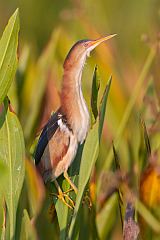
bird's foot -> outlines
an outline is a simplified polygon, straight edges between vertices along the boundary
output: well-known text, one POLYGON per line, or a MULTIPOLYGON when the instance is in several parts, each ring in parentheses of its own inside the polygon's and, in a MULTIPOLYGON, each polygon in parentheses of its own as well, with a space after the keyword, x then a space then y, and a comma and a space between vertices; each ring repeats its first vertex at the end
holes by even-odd
POLYGON ((64 192, 66 194, 71 192, 74 191, 72 188, 69 189, 64 192))
POLYGON ((71 189, 70 189, 65 192, 62 191, 57 181, 55 179, 54 183, 55 181, 55 185, 58 191, 58 194, 54 193, 51 193, 51 195, 55 196, 60 200, 71 209, 74 209, 75 204, 74 202, 67 193, 69 193, 69 192, 73 190, 71 189))
POLYGON ((62 193, 64 195, 60 196, 60 199, 62 199, 63 202, 64 202, 64 204, 66 204, 69 208, 74 209, 75 205, 74 201, 65 192, 62 193), (71 203, 69 204, 69 203, 71 203), (67 200, 67 201, 66 201, 67 200), (67 204, 66 203, 67 203, 67 204))
POLYGON ((62 192, 57 193, 59 194, 53 193, 50 194, 52 195, 59 199, 60 200, 71 209, 74 209, 75 204, 73 200, 68 196, 66 192, 64 192, 60 191, 62 192))

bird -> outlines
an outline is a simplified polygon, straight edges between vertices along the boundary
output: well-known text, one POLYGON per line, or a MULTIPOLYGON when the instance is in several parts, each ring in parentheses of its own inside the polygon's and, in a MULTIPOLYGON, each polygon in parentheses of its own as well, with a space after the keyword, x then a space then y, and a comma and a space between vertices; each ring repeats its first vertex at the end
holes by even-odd
POLYGON ((65 59, 63 66, 64 73, 63 74, 62 85, 60 97, 60 101, 61 105, 56 112, 52 114, 42 131, 39 138, 35 153, 35 163, 38 171, 43 179, 44 183, 50 182, 54 182, 58 192, 57 196, 69 207, 72 208, 74 204, 71 198, 64 192, 62 190, 58 183, 57 179, 62 173, 72 189, 77 195, 77 188, 71 180, 67 172, 68 169, 74 160, 77 152, 78 146, 84 142, 86 138, 90 125, 90 117, 88 109, 83 95, 81 86, 82 76, 83 69, 87 58, 90 56, 91 51, 103 42, 109 40, 117 34, 113 34, 103 37, 99 38, 95 40, 88 40, 90 39, 81 40, 75 43, 70 50, 65 59), (70 203, 69 205, 68 200, 70 203))

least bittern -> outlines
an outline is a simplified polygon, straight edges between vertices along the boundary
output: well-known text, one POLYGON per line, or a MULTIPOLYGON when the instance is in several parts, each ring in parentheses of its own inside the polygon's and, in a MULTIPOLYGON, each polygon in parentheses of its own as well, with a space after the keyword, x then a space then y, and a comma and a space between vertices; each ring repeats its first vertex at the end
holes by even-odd
POLYGON ((79 41, 72 47, 67 56, 64 62, 64 70, 62 87, 61 96, 61 105, 57 112, 53 114, 50 118, 48 122, 45 126, 40 136, 35 155, 35 162, 39 171, 43 178, 45 183, 49 181, 54 181, 58 191, 58 195, 61 200, 66 204, 70 206, 65 199, 68 196, 68 200, 73 204, 72 201, 67 194, 63 193, 56 179, 63 173, 65 178, 69 183, 73 190, 77 193, 77 187, 73 183, 69 177, 67 171, 74 159, 77 151, 78 145, 83 143, 86 137, 89 127, 90 123, 90 119, 88 109, 82 93, 81 84, 81 80, 83 68, 87 57, 93 49, 101 43, 115 36, 115 34, 93 40, 83 40, 79 41))

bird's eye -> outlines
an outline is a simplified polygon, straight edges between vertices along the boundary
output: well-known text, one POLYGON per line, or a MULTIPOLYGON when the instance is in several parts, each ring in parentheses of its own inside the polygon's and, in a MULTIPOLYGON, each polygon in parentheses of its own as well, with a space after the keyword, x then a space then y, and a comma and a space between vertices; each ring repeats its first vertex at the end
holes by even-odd
POLYGON ((84 47, 88 47, 88 42, 86 42, 85 44, 84 42, 84 47))

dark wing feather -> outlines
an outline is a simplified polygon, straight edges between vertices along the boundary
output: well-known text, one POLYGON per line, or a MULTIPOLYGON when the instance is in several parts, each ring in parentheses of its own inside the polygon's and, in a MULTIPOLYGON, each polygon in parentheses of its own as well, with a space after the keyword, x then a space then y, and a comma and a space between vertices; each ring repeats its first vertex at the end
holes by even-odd
POLYGON ((59 127, 58 124, 58 120, 63 117, 62 116, 58 111, 52 115, 51 116, 49 120, 43 129, 43 130, 40 136, 35 153, 35 164, 37 165, 39 163, 45 149, 49 141, 52 137, 58 128, 59 127))

